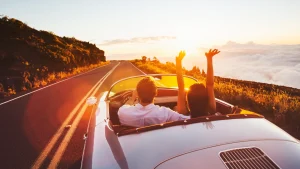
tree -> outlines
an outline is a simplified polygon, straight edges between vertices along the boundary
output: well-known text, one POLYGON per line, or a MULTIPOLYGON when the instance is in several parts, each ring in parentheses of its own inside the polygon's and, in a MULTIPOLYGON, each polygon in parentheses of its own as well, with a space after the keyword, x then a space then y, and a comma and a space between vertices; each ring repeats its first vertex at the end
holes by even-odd
POLYGON ((159 63, 159 61, 155 55, 153 58, 153 62, 155 63, 159 63))
POLYGON ((146 63, 147 59, 147 57, 146 56, 142 56, 142 62, 145 63, 146 63))
POLYGON ((166 66, 171 67, 176 67, 176 65, 172 62, 166 62, 166 66))
POLYGON ((201 73, 199 67, 193 66, 192 70, 190 72, 195 75, 201 75, 201 73))
POLYGON ((206 74, 203 68, 202 71, 201 75, 204 77, 206 76, 206 74))
POLYGON ((4 15, 6 16, 2 15, 0 15, 1 19, 1 20, 6 21, 10 20, 9 19, 8 16, 4 15))
POLYGON ((101 61, 106 62, 106 56, 102 56, 101 59, 101 61))

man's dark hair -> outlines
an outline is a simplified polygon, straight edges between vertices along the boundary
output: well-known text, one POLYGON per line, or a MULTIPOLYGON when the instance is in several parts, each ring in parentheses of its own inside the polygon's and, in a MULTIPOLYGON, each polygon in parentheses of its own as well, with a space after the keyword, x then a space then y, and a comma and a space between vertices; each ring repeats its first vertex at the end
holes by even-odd
POLYGON ((189 90, 187 94, 187 102, 190 113, 191 118, 199 117, 200 116, 204 116, 208 115, 208 95, 207 90, 204 84, 197 83, 190 86, 189 90))
POLYGON ((137 85, 137 90, 138 96, 141 102, 144 103, 152 103, 155 96, 156 96, 157 92, 157 87, 156 87, 154 79, 151 77, 146 77, 139 81, 139 83, 137 85))

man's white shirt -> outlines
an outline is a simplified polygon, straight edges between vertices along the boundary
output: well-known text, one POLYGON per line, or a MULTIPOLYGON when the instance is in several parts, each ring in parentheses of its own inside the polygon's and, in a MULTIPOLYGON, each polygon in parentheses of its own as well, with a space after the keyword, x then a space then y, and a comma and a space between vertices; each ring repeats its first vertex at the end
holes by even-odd
POLYGON ((166 122, 182 120, 191 118, 189 116, 185 116, 174 111, 169 108, 152 104, 150 104, 146 106, 143 106, 139 103, 133 106, 129 105, 124 105, 120 107, 118 113, 119 119, 121 124, 138 127, 141 127, 156 124, 160 124, 166 122))

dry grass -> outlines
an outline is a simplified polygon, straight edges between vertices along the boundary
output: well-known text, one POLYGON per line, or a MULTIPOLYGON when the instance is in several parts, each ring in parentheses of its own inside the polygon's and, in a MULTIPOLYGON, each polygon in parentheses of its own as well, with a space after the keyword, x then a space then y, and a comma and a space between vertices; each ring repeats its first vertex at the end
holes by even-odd
POLYGON ((0 83, 0 92, 4 92, 4 87, 2 83, 0 83))
POLYGON ((92 64, 92 65, 75 68, 70 72, 61 72, 63 71, 56 73, 49 73, 46 78, 40 78, 40 79, 37 77, 34 78, 33 87, 34 88, 36 88, 47 85, 49 83, 57 81, 68 77, 73 76, 77 74, 85 72, 93 69, 99 67, 106 65, 110 63, 109 61, 105 62, 100 62, 97 64, 92 64))
MULTIPOLYGON (((56 73, 49 73, 47 77, 44 79, 49 83, 55 81, 57 79, 63 79, 55 74, 58 74, 56 73)), ((64 72, 59 72, 59 74, 62 74, 64 72)), ((65 72, 64 74, 66 74, 65 72)))
MULTIPOLYGON (((105 62, 99 62, 98 64, 94 64, 87 66, 80 67, 69 70, 71 71, 65 72, 53 72, 46 74, 47 75, 43 78, 36 76, 32 79, 34 80, 30 80, 30 76, 31 76, 29 72, 24 72, 23 77, 24 83, 21 88, 21 91, 24 91, 33 89, 45 86, 50 83, 52 83, 77 74, 81 73, 106 65, 110 63, 109 61, 105 62)), ((13 95, 17 93, 15 89, 13 88, 8 88, 7 92, 6 90, 6 93, 3 86, 0 82, 0 92, 5 92, 6 94, 6 96, 8 96, 13 95)), ((44 69, 41 71, 45 72, 44 69)))
MULTIPOLYGON (((289 128, 289 130, 298 130, 300 125, 300 95, 299 97, 300 90, 291 88, 267 84, 230 79, 215 77, 215 93, 216 97, 221 99, 234 105, 238 105, 240 107, 264 115, 268 119, 280 126, 284 128, 289 128)), ((139 60, 136 60, 131 62, 142 70, 148 73, 176 73, 176 69, 174 64, 172 63, 165 64, 148 61, 146 63, 139 60)), ((184 70, 185 74, 192 76, 196 78, 201 82, 205 82, 205 76, 201 75, 200 71, 190 70, 184 70)))
POLYGON ((8 88, 8 93, 9 95, 13 95, 17 93, 16 92, 13 88, 8 88))

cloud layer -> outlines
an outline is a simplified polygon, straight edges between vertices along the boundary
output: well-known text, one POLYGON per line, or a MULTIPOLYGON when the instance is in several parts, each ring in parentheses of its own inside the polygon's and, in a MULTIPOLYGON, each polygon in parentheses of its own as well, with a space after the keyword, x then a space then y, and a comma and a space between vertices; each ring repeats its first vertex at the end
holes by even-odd
MULTIPOLYGON (((226 44, 222 46, 214 46, 219 49, 220 49, 221 53, 214 58, 214 62, 215 74, 219 76, 260 82, 276 84, 281 85, 288 86, 300 89, 300 45, 262 45, 251 42, 244 44, 235 43, 230 41, 226 44)), ((192 63, 192 60, 188 61, 192 63)))
POLYGON ((155 36, 153 37, 137 37, 129 39, 117 39, 104 41, 104 42, 98 45, 102 46, 115 45, 119 44, 134 43, 144 43, 156 41, 167 40, 173 40, 177 38, 173 36, 155 36))
MULTIPOLYGON (((267 83, 287 86, 300 89, 300 45, 276 45, 278 44, 267 45, 257 44, 253 42, 244 43, 243 44, 230 41, 223 46, 213 46, 213 48, 217 48, 222 52, 214 57, 214 65, 215 75, 217 76, 267 83)), ((178 51, 172 50, 172 53, 166 53, 164 54, 152 49, 146 50, 148 46, 140 50, 136 49, 131 49, 136 53, 128 53, 116 54, 109 58, 122 59, 130 59, 139 58, 144 55, 152 59, 154 55, 162 62, 168 61, 173 62, 175 61, 175 57, 178 51)), ((183 61, 183 66, 188 69, 191 69, 195 65, 202 69, 206 69, 206 61, 204 53, 209 50, 206 48, 198 48, 198 51, 187 55, 183 61)), ((147 37, 145 38, 134 38, 127 40, 115 40, 107 42, 107 44, 126 43, 138 43, 163 39, 169 39, 173 37, 147 37)), ((166 49, 166 46, 161 46, 161 49, 166 49)))

